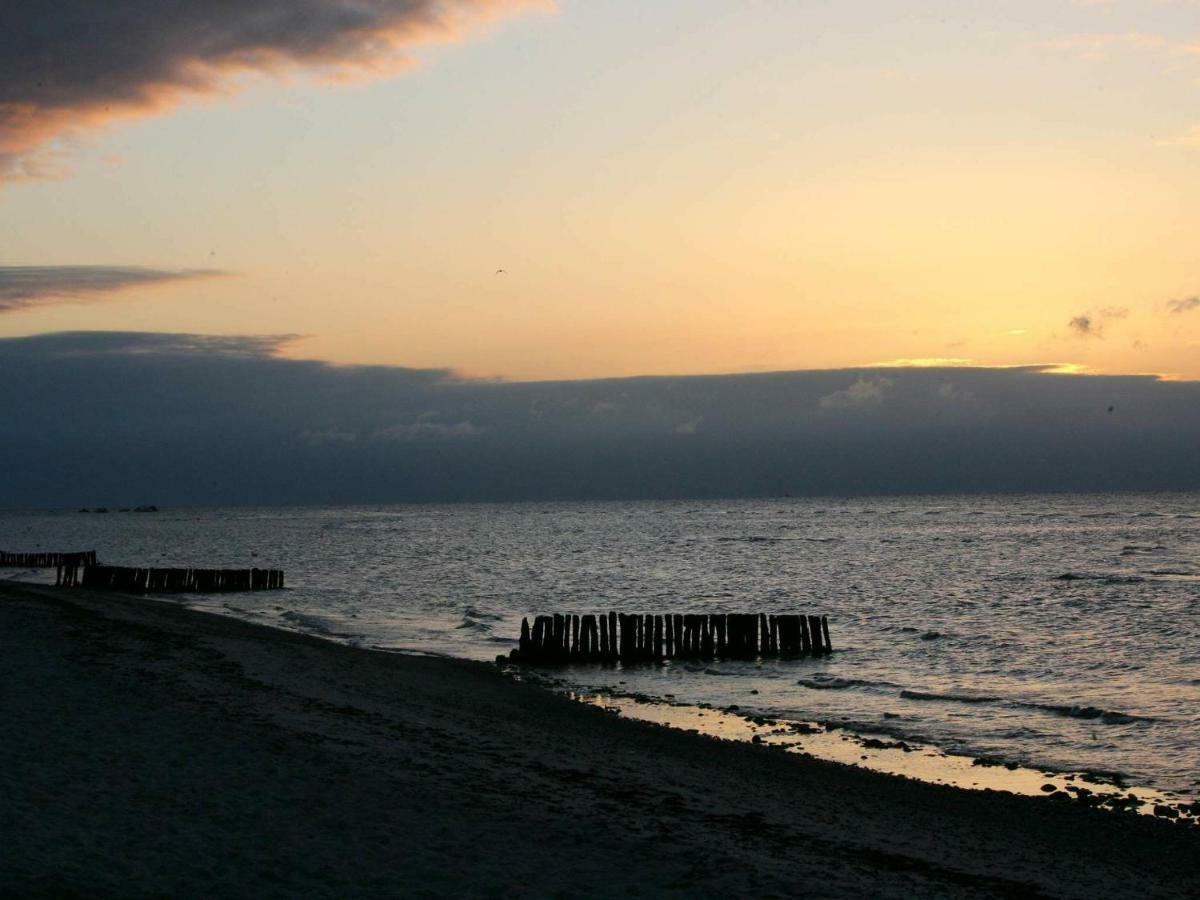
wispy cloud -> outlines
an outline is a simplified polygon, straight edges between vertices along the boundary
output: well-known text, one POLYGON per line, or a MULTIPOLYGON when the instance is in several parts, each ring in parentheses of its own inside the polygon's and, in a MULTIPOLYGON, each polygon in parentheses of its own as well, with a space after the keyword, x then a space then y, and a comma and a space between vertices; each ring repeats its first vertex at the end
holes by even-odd
POLYGON ((1087 59, 1103 59, 1112 51, 1158 51, 1178 55, 1200 55, 1200 41, 1182 40, 1148 32, 1129 31, 1125 32, 1104 32, 1078 33, 1043 42, 1042 46, 1049 49, 1073 52, 1087 59))
POLYGON ((894 383, 887 376, 871 379, 860 379, 846 389, 833 392, 820 398, 819 403, 822 408, 831 409, 857 408, 878 406, 883 402, 885 390, 894 383))
POLYGON ((548 4, 549 0, 246 0, 219 4, 206 0, 128 0, 99 4, 92 0, 57 0, 49 10, 42 4, 6 4, 0 36, 0 178, 43 177, 62 170, 61 140, 114 120, 152 115, 169 110, 190 96, 232 93, 247 75, 275 77, 299 71, 330 81, 387 76, 411 64, 408 52, 415 44, 456 39, 471 24, 525 7, 548 4))
POLYGON ((226 274, 216 270, 175 270, 114 266, 0 266, 0 314, 44 305, 92 301, 133 288, 216 276, 226 274))
POLYGON ((1174 299, 1167 301, 1167 307, 1169 311, 1175 314, 1180 314, 1192 311, 1200 308, 1200 296, 1194 296, 1186 298, 1174 299))
POLYGON ((1200 125, 1194 125, 1173 137, 1162 139, 1156 142, 1160 146, 1169 146, 1200 147, 1200 125))
POLYGON ((920 357, 918 358, 902 358, 869 364, 873 368, 940 368, 970 366, 978 364, 974 359, 958 357, 920 357))

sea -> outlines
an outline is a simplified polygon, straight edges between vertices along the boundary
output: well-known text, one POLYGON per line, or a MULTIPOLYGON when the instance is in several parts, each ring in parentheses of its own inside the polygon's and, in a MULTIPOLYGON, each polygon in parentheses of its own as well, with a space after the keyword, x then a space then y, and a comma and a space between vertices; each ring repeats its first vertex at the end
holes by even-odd
MULTIPOLYGON (((288 580, 284 591, 163 598, 170 602, 361 646, 490 661, 514 648, 523 617, 552 612, 742 612, 827 614, 835 652, 822 658, 575 666, 544 673, 546 683, 580 698, 636 698, 638 704, 689 710, 731 710, 769 724, 808 723, 876 740, 874 745, 932 748, 932 754, 1051 773, 1091 772, 1186 798, 1200 795, 1200 493, 1165 494, 948 496, 281 508, 164 509, 156 513, 25 510, 0 512, 0 550, 97 550, 102 562, 119 565, 283 568, 288 580)), ((45 580, 54 574, 8 569, 0 577, 45 580)))

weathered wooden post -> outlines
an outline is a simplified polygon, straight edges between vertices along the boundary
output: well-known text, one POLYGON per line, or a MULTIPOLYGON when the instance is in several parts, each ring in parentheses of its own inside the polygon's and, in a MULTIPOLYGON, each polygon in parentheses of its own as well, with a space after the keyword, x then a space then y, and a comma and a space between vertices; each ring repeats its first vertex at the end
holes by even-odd
POLYGON ((823 644, 821 632, 821 625, 819 617, 811 614, 808 618, 809 631, 812 641, 814 654, 819 654, 823 652, 823 644))

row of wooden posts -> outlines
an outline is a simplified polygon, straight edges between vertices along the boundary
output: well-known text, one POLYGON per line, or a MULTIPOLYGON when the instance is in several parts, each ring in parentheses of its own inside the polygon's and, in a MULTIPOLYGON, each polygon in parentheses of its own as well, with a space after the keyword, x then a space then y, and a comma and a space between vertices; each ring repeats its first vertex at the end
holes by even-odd
POLYGON ((56 586, 71 586, 134 593, 208 593, 283 589, 284 585, 284 571, 275 569, 219 569, 122 567, 98 565, 96 550, 69 553, 17 553, 0 551, 0 567, 56 568, 56 586))
POLYGON ((827 616, 744 614, 641 615, 610 612, 606 615, 537 615, 531 627, 528 619, 523 619, 519 645, 509 656, 515 661, 534 664, 617 661, 628 662, 676 659, 738 659, 779 658, 826 654, 832 651, 827 616))
POLYGON ((239 569, 155 568, 105 566, 89 566, 82 569, 82 577, 72 582, 84 588, 132 593, 210 593, 283 589, 284 585, 284 571, 275 569, 239 569))
POLYGON ((91 551, 68 553, 29 553, 0 551, 0 567, 16 567, 39 568, 60 567, 66 565, 84 566, 97 564, 96 551, 91 551))

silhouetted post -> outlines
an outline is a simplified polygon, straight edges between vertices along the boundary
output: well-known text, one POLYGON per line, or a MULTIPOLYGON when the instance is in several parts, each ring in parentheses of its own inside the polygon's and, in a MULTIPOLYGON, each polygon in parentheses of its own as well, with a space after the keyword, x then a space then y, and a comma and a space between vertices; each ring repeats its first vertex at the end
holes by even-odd
POLYGON ((823 652, 820 620, 818 616, 812 615, 807 616, 810 635, 812 642, 814 654, 819 654, 823 652))
POLYGON ((528 619, 523 617, 521 627, 521 631, 519 641, 519 654, 524 657, 529 655, 530 651, 531 641, 530 628, 528 619))
POLYGON ((821 617, 821 626, 824 642, 824 652, 829 653, 833 652, 829 633, 828 620, 827 616, 823 615, 821 617))
POLYGON ((535 619, 532 632, 532 658, 539 660, 543 653, 543 648, 545 621, 545 616, 537 616, 535 619))
POLYGON ((600 632, 600 652, 602 657, 606 659, 610 656, 609 629, 608 616, 602 615, 599 620, 600 632))
POLYGON ((663 619, 663 615, 654 615, 654 655, 656 660, 662 660, 664 657, 664 642, 663 619))
POLYGON ((560 659, 564 642, 565 623, 562 614, 553 614, 553 630, 551 644, 554 659, 560 659))

